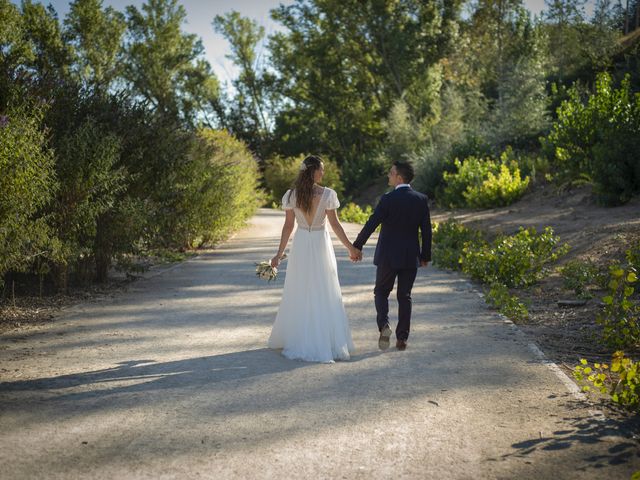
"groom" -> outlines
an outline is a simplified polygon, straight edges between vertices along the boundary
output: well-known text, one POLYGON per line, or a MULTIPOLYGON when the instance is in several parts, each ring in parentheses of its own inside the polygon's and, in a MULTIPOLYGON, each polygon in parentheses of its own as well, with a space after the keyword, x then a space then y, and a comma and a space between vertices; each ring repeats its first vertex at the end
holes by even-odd
POLYGON ((374 263, 377 267, 374 293, 378 327, 380 332, 379 348, 383 350, 389 348, 391 333, 388 314, 389 310, 388 298, 397 277, 398 321, 396 329, 396 348, 405 351, 410 329, 411 305, 411 292, 417 273, 417 268, 427 266, 431 258, 431 241, 432 235, 429 210, 427 197, 411 188, 409 184, 414 178, 414 170, 410 163, 395 161, 388 173, 389 185, 395 189, 382 196, 377 206, 353 244, 361 253, 351 260, 357 261, 362 259, 362 248, 378 225, 382 225, 374 257, 374 263), (421 242, 417 231, 421 232, 421 242))

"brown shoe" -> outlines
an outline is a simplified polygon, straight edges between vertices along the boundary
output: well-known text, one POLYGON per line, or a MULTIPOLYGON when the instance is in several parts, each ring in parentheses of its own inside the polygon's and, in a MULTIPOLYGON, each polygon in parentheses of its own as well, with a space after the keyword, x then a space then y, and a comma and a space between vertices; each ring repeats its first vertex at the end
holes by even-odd
POLYGON ((407 346, 407 341, 405 340, 397 340, 396 344, 396 348, 401 351, 402 351, 406 350, 407 346))
POLYGON ((385 350, 389 348, 390 344, 390 338, 392 334, 391 328, 387 325, 380 331, 379 343, 378 341, 379 349, 381 350, 385 350))

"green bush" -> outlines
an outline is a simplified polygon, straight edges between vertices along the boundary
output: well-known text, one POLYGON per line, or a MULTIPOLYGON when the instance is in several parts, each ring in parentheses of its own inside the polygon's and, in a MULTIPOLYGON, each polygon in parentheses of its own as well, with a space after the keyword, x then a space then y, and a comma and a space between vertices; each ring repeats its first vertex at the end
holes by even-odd
POLYGON ((487 302, 495 307, 504 315, 516 322, 523 321, 528 318, 528 310, 525 304, 519 301, 518 297, 510 294, 509 289, 504 285, 499 283, 495 283, 491 285, 486 297, 487 302))
POLYGON ((575 367, 573 374, 577 381, 591 384, 583 386, 583 391, 590 391, 591 385, 604 394, 609 394, 612 400, 629 410, 640 414, 640 362, 635 362, 630 358, 626 357, 622 351, 617 351, 613 354, 611 365, 596 363, 590 365, 586 359, 581 359, 581 364, 575 367))
MULTIPOLYGON (((86 120, 76 128, 60 136, 55 143, 56 147, 56 172, 61 184, 53 204, 52 219, 62 246, 62 260, 57 265, 59 286, 66 288, 69 274, 69 267, 77 274, 89 276, 88 267, 100 253, 96 253, 98 228, 98 219, 113 208, 118 195, 126 189, 126 171, 118 165, 121 147, 119 138, 112 134, 106 133, 92 120, 86 120)), ((80 278, 85 281, 90 279, 80 278)))
POLYGON ((635 242, 630 248, 626 250, 625 255, 627 262, 630 267, 634 268, 636 272, 640 271, 640 241, 635 242))
POLYGON ((363 209, 352 201, 339 210, 339 217, 341 221, 360 224, 364 224, 368 219, 371 215, 373 211, 371 205, 366 205, 364 209, 363 209))
POLYGON ((444 172, 443 177, 445 185, 441 200, 441 204, 451 207, 466 207, 467 205, 465 194, 469 186, 476 185, 481 185, 491 172, 497 171, 495 163, 490 158, 485 159, 474 157, 469 157, 462 161, 456 158, 454 162, 456 169, 453 173, 444 172))
POLYGON ((586 261, 572 260, 565 265, 560 269, 560 273, 563 280, 564 288, 571 290, 580 298, 588 299, 593 297, 589 290, 591 288, 600 288, 606 283, 606 276, 596 264, 590 261, 586 261))
POLYGON ((433 228, 433 263, 439 267, 456 270, 461 268, 462 255, 464 247, 469 243, 476 243, 480 241, 481 237, 480 233, 461 224, 453 219, 448 220, 440 223, 434 223, 433 228))
POLYGON ((540 155, 524 154, 517 157, 517 162, 520 169, 521 176, 530 178, 530 181, 534 183, 541 180, 546 180, 551 173, 551 162, 546 156, 540 155))
MULTIPOLYGON (((264 182, 269 196, 268 200, 280 204, 283 196, 287 190, 291 188, 298 174, 300 166, 306 155, 301 155, 297 157, 285 157, 276 156, 266 161, 264 172, 264 182)), ((335 162, 329 159, 323 158, 325 170, 323 181, 323 185, 333 189, 337 192, 339 198, 341 198, 344 189, 340 175, 340 170, 335 162)))
POLYGON ((462 163, 458 158, 453 162, 458 170, 454 173, 443 172, 443 178, 446 183, 442 200, 443 204, 454 207, 490 208, 509 205, 521 197, 526 191, 530 181, 529 177, 522 178, 517 162, 512 157, 512 149, 506 149, 498 162, 488 158, 467 157, 462 163))
POLYGON ((640 304, 632 298, 638 280, 636 268, 629 266, 625 268, 614 264, 610 269, 608 293, 602 300, 604 304, 603 310, 597 315, 596 322, 603 326, 603 339, 610 346, 615 348, 636 347, 640 342, 640 304))
POLYGON ((226 132, 206 129, 199 132, 200 143, 197 153, 198 162, 194 169, 199 173, 193 176, 195 180, 187 194, 191 222, 188 229, 189 244, 199 243, 214 244, 224 239, 234 230, 242 226, 246 220, 252 216, 256 210, 265 200, 264 194, 259 190, 259 168, 257 162, 246 145, 226 132))
POLYGON ((490 148, 480 137, 470 135, 458 142, 451 144, 449 135, 443 135, 440 139, 410 155, 410 160, 415 165, 416 177, 413 183, 418 190, 425 193, 439 204, 445 205, 443 198, 445 185, 444 173, 452 174, 457 170, 454 162, 455 158, 484 157, 490 155, 490 148))
POLYGON ((27 271, 37 259, 54 257, 59 248, 55 235, 42 212, 52 199, 58 186, 55 175, 53 155, 46 145, 45 132, 41 125, 43 113, 40 109, 24 105, 9 108, 5 115, 0 115, 0 187, 0 288, 3 284, 4 276, 8 271, 27 271))
POLYGON ((503 314, 515 321, 522 321, 528 318, 528 307, 514 295, 508 289, 531 286, 543 276, 545 265, 556 260, 568 250, 568 245, 560 245, 558 237, 554 236, 551 228, 547 227, 543 233, 538 235, 534 228, 526 229, 521 228, 519 232, 511 236, 500 236, 490 243, 483 239, 479 231, 468 228, 452 219, 433 225, 433 263, 441 268, 461 269, 475 279, 490 285, 486 298, 487 303, 494 306, 503 314))
POLYGON ((629 76, 625 77, 618 89, 613 88, 611 77, 606 73, 600 73, 597 78, 595 94, 590 95, 586 103, 583 102, 577 88, 572 88, 569 92, 569 99, 565 100, 558 109, 558 117, 549 136, 544 141, 546 148, 554 152, 554 163, 558 173, 558 179, 562 182, 571 183, 578 179, 585 179, 592 182, 599 199, 604 205, 616 205, 628 201, 632 196, 640 191, 640 163, 637 158, 637 153, 640 149, 640 93, 631 94, 629 76))
POLYGON ((568 245, 560 245, 559 238, 555 236, 551 227, 546 227, 543 233, 538 235, 534 227, 526 229, 522 228, 514 235, 508 236, 500 235, 492 243, 482 242, 467 243, 463 249, 462 263, 462 270, 476 279, 488 284, 500 283, 510 288, 527 287, 538 281, 543 275, 545 266, 557 259, 568 251, 568 245))
POLYGON ((488 177, 483 181, 481 185, 470 185, 464 195, 468 206, 474 208, 490 208, 509 205, 519 199, 527 190, 529 183, 529 177, 522 179, 519 168, 515 166, 510 167, 505 164, 501 164, 498 175, 489 171, 488 177))

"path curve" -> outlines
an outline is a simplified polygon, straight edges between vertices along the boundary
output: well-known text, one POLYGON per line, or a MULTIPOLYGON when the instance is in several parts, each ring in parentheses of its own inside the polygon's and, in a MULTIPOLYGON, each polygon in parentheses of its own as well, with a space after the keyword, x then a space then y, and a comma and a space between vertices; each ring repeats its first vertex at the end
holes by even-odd
MULTIPOLYGON (((261 209, 248 226, 214 252, 201 255, 156 276, 138 281, 114 298, 76 306, 46 326, 24 333, 10 332, 0 336, 0 479, 214 478, 219 479, 274 478, 545 479, 627 479, 640 465, 636 444, 616 423, 599 417, 566 386, 552 364, 546 364, 530 340, 485 305, 472 285, 460 275, 431 268, 420 270, 413 293, 414 313, 408 350, 379 352, 371 290, 376 268, 371 263, 374 239, 365 248, 365 262, 351 265, 343 248, 336 243, 340 279, 357 353, 351 361, 326 365, 287 360, 265 346, 282 289, 282 278, 268 285, 253 276, 253 262, 270 258, 277 246, 283 213, 261 209)), ((347 224, 347 234, 353 239, 359 227, 347 224)))

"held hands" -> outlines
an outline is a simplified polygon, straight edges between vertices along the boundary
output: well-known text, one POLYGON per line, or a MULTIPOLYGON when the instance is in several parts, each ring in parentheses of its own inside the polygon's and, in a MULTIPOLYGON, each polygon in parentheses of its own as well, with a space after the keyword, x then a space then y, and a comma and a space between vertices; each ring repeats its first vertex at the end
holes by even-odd
POLYGON ((362 251, 350 244, 348 247, 350 259, 354 263, 362 260, 362 251))

